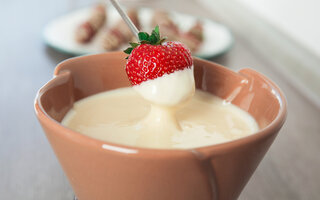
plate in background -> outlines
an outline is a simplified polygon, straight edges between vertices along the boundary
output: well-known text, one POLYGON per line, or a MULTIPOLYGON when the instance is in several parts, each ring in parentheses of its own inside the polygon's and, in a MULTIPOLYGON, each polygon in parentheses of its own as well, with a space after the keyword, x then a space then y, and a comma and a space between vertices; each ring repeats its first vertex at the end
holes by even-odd
MULTIPOLYGON (((87 7, 89 8, 80 9, 57 18, 52 21, 45 26, 43 34, 45 43, 51 47, 61 52, 77 56, 79 55, 92 54, 106 52, 101 45, 104 31, 99 31, 93 39, 88 44, 80 44, 75 40, 74 35, 77 26, 87 19, 93 7, 87 7)), ((198 20, 202 21, 204 33, 204 41, 194 55, 203 58, 210 58, 227 52, 231 47, 233 43, 233 38, 228 28, 220 24, 204 18, 197 18, 193 16, 174 12, 170 13, 172 19, 179 27, 181 31, 187 30, 198 20)), ((153 28, 149 25, 154 12, 154 10, 147 8, 140 8, 138 12, 143 31, 149 32, 153 28)), ((115 24, 120 17, 116 10, 109 6, 107 13, 108 14, 107 21, 107 26, 111 26, 115 24)), ((128 45, 119 46, 119 50, 125 49, 128 45)))

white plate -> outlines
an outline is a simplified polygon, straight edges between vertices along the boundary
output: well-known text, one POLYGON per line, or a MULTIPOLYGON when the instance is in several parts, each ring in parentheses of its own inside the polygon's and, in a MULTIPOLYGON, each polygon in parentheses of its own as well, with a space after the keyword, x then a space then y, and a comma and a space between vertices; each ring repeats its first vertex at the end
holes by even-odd
MULTIPOLYGON (((100 53, 105 51, 102 46, 102 39, 103 31, 98 32, 97 34, 91 42, 87 44, 81 44, 75 41, 74 36, 75 29, 86 19, 90 13, 92 8, 85 8, 73 12, 55 19, 45 26, 44 33, 43 33, 46 44, 61 52, 73 55, 79 55, 100 53)), ((194 17, 194 16, 182 14, 174 12, 175 13, 170 13, 175 23, 178 24, 181 30, 187 30, 192 26, 197 19, 202 21, 204 30, 204 42, 196 53, 195 51, 195 56, 206 58, 210 58, 227 52, 231 47, 233 43, 233 38, 227 27, 207 19, 199 19, 194 17)), ((139 8, 139 18, 144 31, 148 32, 152 29, 149 25, 154 11, 148 8, 139 8)), ((120 17, 115 9, 111 7, 108 11, 108 19, 107 26, 112 26, 120 17)), ((119 48, 119 50, 125 49, 128 45, 119 48)))

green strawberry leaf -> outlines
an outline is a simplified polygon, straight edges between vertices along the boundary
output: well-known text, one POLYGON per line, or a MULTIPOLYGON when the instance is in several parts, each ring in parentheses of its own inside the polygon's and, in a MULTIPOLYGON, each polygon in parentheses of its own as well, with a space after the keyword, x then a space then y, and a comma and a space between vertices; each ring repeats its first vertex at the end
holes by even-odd
MULTIPOLYGON (((127 54, 131 54, 132 50, 142 44, 160 45, 167 39, 166 37, 162 38, 161 39, 160 32, 158 24, 152 31, 151 35, 145 32, 139 32, 138 34, 139 42, 137 43, 131 42, 129 43, 131 47, 129 47, 125 50, 123 51, 127 54)), ((128 58, 129 57, 125 58, 128 59, 128 58)))
POLYGON ((140 41, 146 40, 147 42, 149 38, 150 37, 148 33, 144 32, 139 32, 138 35, 140 41))
POLYGON ((149 39, 149 40, 151 43, 152 44, 156 44, 158 40, 157 41, 157 37, 153 34, 152 34, 149 39))
POLYGON ((152 32, 152 36, 153 35, 156 37, 157 41, 155 42, 157 42, 161 39, 160 37, 159 28, 159 27, 158 24, 152 32))
POLYGON ((130 44, 132 48, 135 48, 141 44, 137 43, 130 42, 129 44, 130 44))
POLYGON ((154 30, 154 32, 156 32, 160 37, 159 26, 158 25, 157 25, 154 30))
POLYGON ((131 53, 133 49, 134 48, 131 47, 127 48, 125 51, 124 49, 124 53, 128 54, 132 54, 131 53))

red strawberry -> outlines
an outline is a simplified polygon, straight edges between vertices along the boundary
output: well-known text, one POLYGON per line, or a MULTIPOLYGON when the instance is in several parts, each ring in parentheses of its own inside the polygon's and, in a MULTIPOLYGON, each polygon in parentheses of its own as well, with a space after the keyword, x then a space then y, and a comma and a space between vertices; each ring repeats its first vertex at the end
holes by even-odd
POLYGON ((160 38, 158 25, 153 31, 150 37, 147 33, 141 32, 139 34, 140 44, 131 43, 132 48, 128 48, 125 52, 129 54, 128 60, 126 66, 126 71, 129 79, 132 85, 137 85, 144 81, 151 80, 176 71, 191 67, 193 63, 190 50, 186 46, 181 43, 177 42, 165 42, 164 44, 160 44, 165 40, 161 39, 160 38))

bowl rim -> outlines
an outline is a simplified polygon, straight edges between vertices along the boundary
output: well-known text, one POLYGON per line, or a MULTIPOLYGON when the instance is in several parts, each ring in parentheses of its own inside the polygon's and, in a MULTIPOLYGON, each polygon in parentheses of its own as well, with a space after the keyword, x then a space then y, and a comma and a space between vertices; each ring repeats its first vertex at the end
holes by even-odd
POLYGON ((204 159, 213 156, 218 156, 226 153, 232 149, 236 148, 271 137, 279 131, 285 121, 287 114, 287 101, 281 89, 272 81, 263 75, 249 68, 242 69, 236 72, 223 66, 213 62, 194 57, 192 58, 199 62, 205 63, 238 74, 245 70, 249 70, 255 72, 267 83, 271 86, 274 91, 273 95, 277 97, 280 106, 278 114, 272 122, 265 127, 248 136, 233 140, 223 143, 188 149, 158 149, 138 147, 131 146, 113 143, 100 140, 84 135, 76 131, 74 131, 66 127, 48 115, 43 108, 40 100, 42 95, 47 91, 48 87, 54 83, 59 78, 66 74, 59 71, 62 66, 80 59, 85 59, 115 54, 114 56, 119 56, 123 52, 107 52, 107 53, 79 56, 67 59, 59 63, 55 69, 53 78, 39 89, 36 95, 34 103, 34 107, 36 115, 41 123, 54 130, 56 134, 60 134, 61 136, 80 144, 103 151, 106 151, 131 156, 139 156, 144 155, 152 157, 156 154, 175 156, 190 154, 190 150, 193 154, 195 151, 200 154, 204 159))

